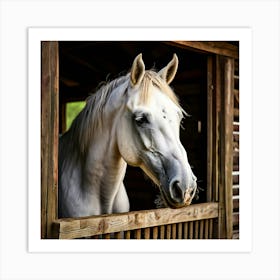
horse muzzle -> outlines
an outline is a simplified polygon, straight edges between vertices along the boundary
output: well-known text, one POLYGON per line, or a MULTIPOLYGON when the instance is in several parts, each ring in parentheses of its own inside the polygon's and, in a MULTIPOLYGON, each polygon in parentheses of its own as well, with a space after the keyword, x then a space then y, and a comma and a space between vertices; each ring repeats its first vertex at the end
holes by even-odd
POLYGON ((190 185, 186 187, 181 181, 177 179, 173 179, 170 183, 168 187, 161 190, 164 199, 167 205, 172 208, 178 208, 190 205, 195 195, 197 189, 197 185, 195 180, 192 181, 190 185))

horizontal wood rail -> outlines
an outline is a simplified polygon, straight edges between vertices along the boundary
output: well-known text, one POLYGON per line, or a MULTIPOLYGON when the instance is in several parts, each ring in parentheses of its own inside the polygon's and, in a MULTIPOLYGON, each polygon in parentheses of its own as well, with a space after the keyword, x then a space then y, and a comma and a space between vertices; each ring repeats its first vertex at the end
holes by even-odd
POLYGON ((56 232, 55 238, 64 239, 80 238, 103 234, 113 233, 158 226, 177 223, 207 219, 218 218, 218 203, 211 202, 209 203, 196 204, 178 209, 165 208, 150 210, 136 211, 125 213, 106 215, 94 216, 79 218, 69 218, 59 219, 54 222, 54 232, 56 232))
POLYGON ((229 42, 213 41, 212 42, 206 41, 173 41, 171 42, 166 42, 168 43, 172 45, 173 45, 187 49, 191 49, 207 53, 212 53, 229 57, 237 59, 239 58, 239 49, 237 46, 227 43, 229 42))

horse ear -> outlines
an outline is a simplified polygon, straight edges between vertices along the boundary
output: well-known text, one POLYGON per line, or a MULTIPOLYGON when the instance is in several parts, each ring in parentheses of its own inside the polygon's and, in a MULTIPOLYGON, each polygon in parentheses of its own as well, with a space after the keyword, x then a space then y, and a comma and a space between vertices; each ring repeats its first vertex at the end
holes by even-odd
POLYGON ((145 67, 144 63, 142 59, 142 53, 141 53, 134 59, 134 63, 133 61, 130 77, 131 85, 134 86, 136 86, 140 84, 144 76, 145 71, 145 67))
POLYGON ((167 84, 170 84, 173 80, 177 71, 178 67, 178 58, 176 54, 174 54, 172 60, 168 63, 169 64, 158 72, 162 79, 166 81, 167 84))

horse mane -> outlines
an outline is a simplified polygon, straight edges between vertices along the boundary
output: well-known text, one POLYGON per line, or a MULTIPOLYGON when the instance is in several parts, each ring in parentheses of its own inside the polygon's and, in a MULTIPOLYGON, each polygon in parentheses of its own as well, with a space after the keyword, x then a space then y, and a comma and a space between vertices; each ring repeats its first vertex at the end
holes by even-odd
MULTIPOLYGON (((68 148, 64 147, 61 151, 63 154, 69 152, 73 153, 79 151, 82 155, 85 153, 94 133, 100 129, 102 129, 103 124, 104 108, 110 96, 114 89, 122 84, 126 86, 122 94, 126 94, 129 84, 130 75, 129 73, 106 83, 103 82, 97 91, 89 96, 86 101, 86 104, 84 108, 74 120, 69 130, 62 136, 61 143, 63 146, 68 145, 68 148), (63 145, 64 140, 64 136, 69 137, 69 141, 63 145)), ((154 86, 160 89, 165 94, 179 107, 182 112, 184 111, 179 104, 179 100, 171 88, 158 74, 158 73, 152 70, 146 70, 140 85, 140 96, 139 100, 140 104, 148 104, 152 94, 151 88, 154 86)))

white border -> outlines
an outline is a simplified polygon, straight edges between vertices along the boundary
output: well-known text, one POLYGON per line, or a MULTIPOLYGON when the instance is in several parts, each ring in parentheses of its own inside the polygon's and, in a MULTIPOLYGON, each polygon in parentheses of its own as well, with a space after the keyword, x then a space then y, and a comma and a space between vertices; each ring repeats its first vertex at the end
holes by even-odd
POLYGON ((104 28, 28 28, 28 70, 29 98, 28 102, 29 114, 29 129, 28 133, 29 145, 28 153, 29 157, 29 219, 28 244, 29 252, 162 252, 244 252, 250 252, 252 247, 252 198, 251 194, 252 178, 252 151, 251 147, 252 137, 252 110, 251 105, 252 91, 251 87, 252 81, 252 62, 251 58, 252 46, 251 37, 252 31, 248 28, 204 28, 164 27, 156 28, 152 27, 146 28, 104 28), (155 241, 149 240, 40 240, 40 133, 40 89, 41 85, 40 76, 41 71, 40 56, 41 41, 50 41, 72 40, 77 41, 91 40, 98 41, 147 40, 168 41, 172 40, 201 41, 240 41, 240 92, 245 93, 240 95, 240 123, 240 148, 240 188, 242 192, 240 199, 240 240, 159 240, 155 241))
POLYGON ((280 261, 279 225, 280 201, 279 153, 280 102, 279 93, 280 59, 279 55, 280 43, 280 4, 278 0, 174 0, 170 1, 148 0, 112 1, 76 0, 42 0, 38 1, 26 0, 0 0, 0 136, 0 249, 0 280, 17 279, 36 280, 65 279, 69 280, 86 279, 118 279, 122 280, 141 279, 167 280, 174 279, 208 279, 219 280, 232 279, 276 280, 280 279, 279 265, 280 261), (27 114, 28 110, 27 103, 27 28, 32 26, 43 27, 78 27, 115 26, 150 26, 225 27, 250 27, 253 32, 252 44, 253 48, 253 94, 251 102, 253 111, 253 140, 251 144, 253 149, 253 222, 252 249, 250 253, 242 253, 148 254, 86 254, 29 253, 27 245, 27 184, 27 114))

